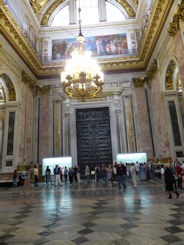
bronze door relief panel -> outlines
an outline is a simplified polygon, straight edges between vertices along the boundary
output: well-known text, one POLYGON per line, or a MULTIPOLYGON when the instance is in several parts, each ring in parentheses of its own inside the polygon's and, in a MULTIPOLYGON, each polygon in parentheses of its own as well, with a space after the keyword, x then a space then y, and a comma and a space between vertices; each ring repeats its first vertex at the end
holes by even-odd
POLYGON ((112 155, 111 140, 110 125, 109 108, 92 108, 88 109, 76 109, 76 118, 77 140, 78 164, 81 170, 82 174, 84 174, 84 169, 86 164, 89 164, 91 171, 97 165, 101 165, 102 163, 106 164, 112 164, 112 155))

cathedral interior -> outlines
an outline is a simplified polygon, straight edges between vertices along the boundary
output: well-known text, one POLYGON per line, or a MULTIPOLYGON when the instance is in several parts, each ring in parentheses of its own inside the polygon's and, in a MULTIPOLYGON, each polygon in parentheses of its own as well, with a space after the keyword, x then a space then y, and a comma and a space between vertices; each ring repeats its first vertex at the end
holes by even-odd
MULTIPOLYGON (((22 169, 36 163, 41 170, 43 158, 71 156, 73 164, 83 169, 87 163, 93 168, 96 164, 114 164, 118 153, 144 152, 152 162, 167 163, 169 159, 184 160, 184 0, 179 0, 0 0, 0 182, 8 182, 16 168, 22 169), (66 93, 61 82, 61 76, 67 60, 71 59, 71 54, 77 46, 79 26, 85 39, 83 44, 85 49, 90 51, 104 74, 104 83, 100 92, 94 97, 77 98, 66 93)), ((158 183, 144 183, 136 193, 131 189, 127 190, 123 204, 121 203, 123 198, 117 190, 92 187, 78 186, 55 191, 42 188, 28 197, 17 196, 15 189, 0 189, 3 199, 0 202, 1 224, 4 230, 0 229, 0 244, 42 244, 114 244, 183 244, 184 236, 184 220, 178 220, 184 212, 181 199, 170 203, 166 200, 158 183), (67 222, 62 226, 63 216, 67 218, 67 222), (159 214, 159 220, 155 221, 154 215, 159 214), (40 215, 40 221, 35 222, 37 215, 40 215), (63 241, 59 240, 63 233, 63 241), (25 219, 27 212, 29 217, 25 219), (27 227, 24 234, 24 226, 27 227), (14 201, 16 205, 12 208, 14 201), (32 230, 32 226, 37 228, 32 230)))

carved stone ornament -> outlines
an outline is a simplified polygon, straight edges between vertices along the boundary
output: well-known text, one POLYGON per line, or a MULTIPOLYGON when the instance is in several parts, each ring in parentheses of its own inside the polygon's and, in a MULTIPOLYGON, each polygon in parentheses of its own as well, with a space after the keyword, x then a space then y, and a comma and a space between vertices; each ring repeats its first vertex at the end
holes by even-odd
POLYGON ((150 66, 149 70, 146 72, 148 78, 150 81, 153 77, 156 71, 158 70, 157 61, 155 58, 154 60, 150 66))
POLYGON ((174 89, 173 81, 173 77, 176 66, 176 63, 172 60, 171 60, 167 68, 165 80, 165 88, 166 90, 170 90, 174 89))
POLYGON ((173 37, 175 37, 180 27, 179 26, 179 22, 180 20, 184 21, 184 0, 182 0, 181 4, 178 4, 178 7, 173 17, 173 21, 169 24, 168 31, 169 35, 173 37))
POLYGON ((9 97, 9 101, 16 101, 16 94, 14 86, 11 80, 7 75, 3 73, 3 74, 0 75, 0 79, 1 77, 4 81, 8 91, 9 97))

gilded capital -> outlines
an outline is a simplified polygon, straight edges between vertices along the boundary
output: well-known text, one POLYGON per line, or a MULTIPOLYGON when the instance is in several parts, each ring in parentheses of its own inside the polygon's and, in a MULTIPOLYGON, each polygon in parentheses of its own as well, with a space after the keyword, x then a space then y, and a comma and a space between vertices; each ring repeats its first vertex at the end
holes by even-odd
POLYGON ((24 83, 28 83, 28 86, 32 89, 36 86, 36 82, 30 77, 30 75, 23 70, 22 71, 22 80, 24 83))
POLYGON ((132 81, 134 85, 135 88, 140 88, 144 86, 144 84, 147 80, 147 78, 146 77, 142 77, 140 78, 133 78, 132 81))
POLYGON ((146 72, 146 74, 149 80, 151 80, 153 77, 156 71, 158 70, 157 61, 158 60, 154 59, 150 66, 149 70, 146 72))
POLYGON ((42 85, 39 85, 38 88, 39 88, 41 93, 43 94, 41 95, 48 95, 50 91, 51 87, 50 85, 44 85, 46 86, 42 85))

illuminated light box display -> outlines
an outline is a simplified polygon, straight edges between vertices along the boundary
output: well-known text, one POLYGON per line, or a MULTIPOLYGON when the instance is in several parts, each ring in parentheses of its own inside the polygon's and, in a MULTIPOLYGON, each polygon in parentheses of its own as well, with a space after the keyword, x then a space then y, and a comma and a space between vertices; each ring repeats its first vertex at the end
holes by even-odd
POLYGON ((123 163, 137 163, 135 162, 143 163, 147 162, 147 154, 145 153, 118 153, 116 156, 116 162, 118 163, 122 162, 123 163))
POLYGON ((44 158, 42 161, 42 175, 45 176, 45 172, 48 165, 51 171, 51 175, 55 174, 54 173, 54 169, 57 164, 59 167, 64 169, 65 165, 67 168, 68 169, 72 167, 72 157, 58 157, 54 158, 44 158))

